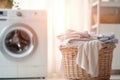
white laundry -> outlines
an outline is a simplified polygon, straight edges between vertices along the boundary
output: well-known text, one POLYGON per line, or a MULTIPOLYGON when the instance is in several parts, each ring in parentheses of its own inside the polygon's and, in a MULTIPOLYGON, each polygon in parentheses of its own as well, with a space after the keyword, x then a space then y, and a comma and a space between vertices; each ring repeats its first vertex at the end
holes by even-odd
POLYGON ((87 41, 80 44, 79 43, 78 50, 78 54, 76 59, 76 63, 87 72, 93 77, 97 77, 99 72, 98 69, 98 62, 99 50, 102 48, 101 43, 100 41, 96 40, 90 40, 92 41, 87 41))

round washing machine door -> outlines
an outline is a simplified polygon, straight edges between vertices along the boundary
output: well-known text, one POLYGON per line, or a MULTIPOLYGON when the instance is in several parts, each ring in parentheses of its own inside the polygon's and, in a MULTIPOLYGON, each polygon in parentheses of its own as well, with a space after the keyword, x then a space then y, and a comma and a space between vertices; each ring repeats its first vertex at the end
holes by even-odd
POLYGON ((1 40, 0 39, 1 43, 0 41, 1 45, 0 44, 1 48, 1 52, 4 54, 6 54, 11 57, 16 58, 22 58, 27 56, 31 54, 32 54, 35 49, 35 48, 37 45, 37 37, 34 30, 29 26, 25 24, 20 23, 18 24, 14 24, 8 27, 7 27, 3 30, 0 38, 1 40))

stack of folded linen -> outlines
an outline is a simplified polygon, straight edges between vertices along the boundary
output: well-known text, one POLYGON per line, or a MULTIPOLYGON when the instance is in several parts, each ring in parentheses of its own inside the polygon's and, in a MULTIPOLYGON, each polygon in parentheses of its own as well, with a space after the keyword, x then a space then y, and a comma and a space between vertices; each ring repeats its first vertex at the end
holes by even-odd
POLYGON ((63 45, 67 45, 68 46, 70 44, 75 44, 75 42, 82 41, 88 41, 93 40, 98 38, 93 36, 92 36, 86 31, 84 31, 82 32, 69 29, 67 30, 63 33, 57 36, 57 37, 60 41, 60 46, 62 44, 63 45))
POLYGON ((107 33, 105 34, 100 34, 97 36, 98 40, 99 40, 105 43, 113 44, 118 43, 118 39, 116 39, 114 33, 107 33))

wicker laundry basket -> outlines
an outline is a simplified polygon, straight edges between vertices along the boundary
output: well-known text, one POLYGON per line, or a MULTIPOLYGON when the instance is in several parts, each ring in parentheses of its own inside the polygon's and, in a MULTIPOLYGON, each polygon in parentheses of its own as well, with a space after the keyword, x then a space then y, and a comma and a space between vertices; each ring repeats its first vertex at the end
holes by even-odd
POLYGON ((98 59, 99 63, 98 61, 99 65, 99 73, 98 77, 95 77, 93 78, 81 68, 76 64, 76 58, 78 51, 77 47, 73 46, 72 47, 60 46, 60 50, 62 53, 63 59, 62 57, 62 62, 63 66, 62 66, 64 70, 63 69, 64 73, 64 76, 66 80, 109 80, 110 78, 111 68, 113 53, 113 51, 115 47, 115 45, 107 44, 102 44, 103 48, 100 50, 99 51, 99 61, 98 59))

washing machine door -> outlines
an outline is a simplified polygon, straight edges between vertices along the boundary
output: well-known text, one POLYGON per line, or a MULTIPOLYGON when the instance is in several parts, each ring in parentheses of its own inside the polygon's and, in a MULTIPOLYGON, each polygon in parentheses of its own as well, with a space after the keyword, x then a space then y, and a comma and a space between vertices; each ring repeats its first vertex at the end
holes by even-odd
POLYGON ((14 58, 22 58, 27 56, 31 54, 32 54, 35 49, 35 48, 37 45, 37 37, 34 30, 29 26, 25 24, 21 23, 16 23, 18 24, 14 24, 5 28, 4 29, 2 32, 0 39, 2 40, 0 40, 1 46, 0 44, 1 48, 1 52, 4 54, 14 58))

